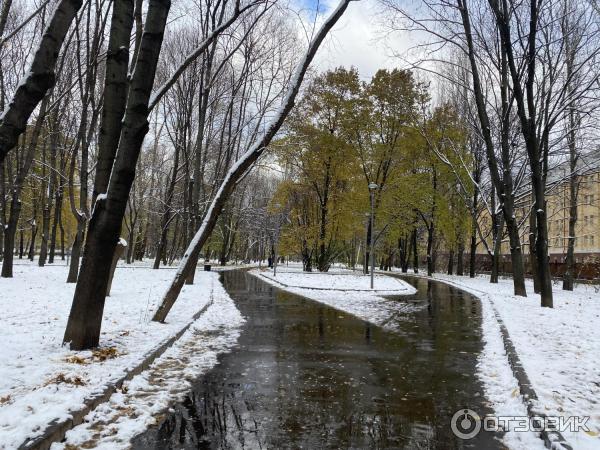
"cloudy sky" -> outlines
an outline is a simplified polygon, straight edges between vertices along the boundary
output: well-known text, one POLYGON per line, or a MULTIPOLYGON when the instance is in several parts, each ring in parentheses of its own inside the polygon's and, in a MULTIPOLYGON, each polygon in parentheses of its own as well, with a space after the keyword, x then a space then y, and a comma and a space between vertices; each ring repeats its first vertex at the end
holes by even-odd
MULTIPOLYGON (((402 66, 402 62, 393 56, 394 53, 405 53, 411 45, 406 34, 396 33, 384 39, 383 29, 381 25, 381 6, 374 0, 362 0, 351 2, 346 12, 335 27, 317 55, 315 63, 319 69, 325 70, 339 66, 356 67, 363 79, 369 78, 380 68, 390 68, 402 66)), ((335 0, 322 0, 318 10, 324 15, 328 15, 339 3, 335 0)), ((301 0, 306 7, 314 10, 316 6, 313 0, 301 0)))

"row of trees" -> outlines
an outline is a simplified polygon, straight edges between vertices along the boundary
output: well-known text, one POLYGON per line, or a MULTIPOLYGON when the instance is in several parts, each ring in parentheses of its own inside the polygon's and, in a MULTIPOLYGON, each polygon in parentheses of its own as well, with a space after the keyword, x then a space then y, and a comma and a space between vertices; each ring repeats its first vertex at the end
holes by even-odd
POLYGON ((509 237, 515 295, 525 296, 523 247, 529 248, 535 291, 540 293, 542 306, 553 307, 548 251, 548 219, 546 196, 553 187, 548 181, 548 175, 556 163, 569 160, 570 172, 566 181, 570 184, 567 270, 563 285, 565 289, 573 289, 575 226, 577 221, 578 181, 587 168, 579 162, 581 153, 595 146, 595 124, 598 107, 598 59, 600 48, 600 23, 596 2, 584 0, 515 1, 509 0, 445 0, 441 2, 424 2, 416 9, 407 9, 401 1, 385 0, 388 11, 393 11, 388 26, 396 30, 418 30, 421 36, 429 36, 421 48, 446 51, 422 52, 420 64, 441 78, 447 95, 451 97, 467 126, 468 140, 475 160, 484 162, 472 169, 471 184, 475 189, 470 210, 475 211, 480 201, 488 203, 492 226, 493 243, 487 250, 492 257, 497 256, 504 233, 509 237), (519 215, 517 202, 527 195, 530 199, 526 213, 519 215), (520 230, 525 230, 525 241, 520 230))
POLYGON ((155 268, 180 260, 180 267, 154 320, 163 320, 185 282, 191 283, 199 254, 221 260, 261 258, 273 251, 279 234, 285 253, 301 255, 306 269, 328 270, 333 261, 346 260, 351 266, 369 259, 367 242, 376 241, 380 267, 417 265, 420 254, 425 254, 429 274, 434 270, 438 250, 443 247, 462 274, 464 253, 469 252, 469 273, 474 276, 476 248, 484 248, 492 264, 492 281, 496 280, 502 241, 509 240, 516 295, 526 295, 524 249, 528 246, 535 284, 545 306, 553 306, 549 267, 546 195, 552 188, 548 175, 556 163, 569 160, 569 246, 564 289, 572 289, 581 151, 593 141, 598 101, 599 20, 596 4, 589 0, 514 1, 510 0, 446 0, 406 10, 401 2, 385 0, 387 27, 432 37, 423 44, 423 69, 435 75, 434 83, 424 84, 409 70, 381 70, 365 83, 354 70, 340 68, 313 78, 276 143, 270 144, 294 106, 302 81, 322 41, 350 3, 344 0, 309 38, 305 54, 299 47, 300 36, 292 14, 275 0, 238 0, 182 2, 172 6, 170 0, 33 0, 25 2, 2 1, 0 10, 0 211, 3 278, 12 276, 13 258, 38 255, 39 265, 70 255, 68 281, 78 283, 65 339, 75 349, 97 345, 112 260, 121 235, 129 242, 125 256, 128 262, 151 256, 155 268), (280 177, 267 170, 250 171, 269 145, 277 160, 262 159, 282 170, 280 177), (366 220, 372 193, 377 226, 374 230, 366 220))
MULTIPOLYGON (((129 243, 125 256, 128 262, 145 257, 154 257, 154 267, 172 262, 183 254, 207 203, 240 151, 257 133, 265 115, 281 95, 296 56, 293 51, 289 24, 280 12, 275 14, 268 5, 241 20, 226 38, 213 42, 202 56, 194 60, 166 92, 150 117, 150 140, 143 147, 126 209, 123 234, 129 243), (270 39, 258 39, 265 33, 270 39)), ((109 136, 109 119, 101 116, 116 99, 124 97, 124 86, 112 78, 105 83, 103 78, 111 63, 106 49, 108 4, 99 2, 80 13, 79 22, 72 28, 58 59, 54 85, 42 100, 34 120, 2 163, 0 205, 2 277, 13 277, 13 257, 34 259, 37 254, 39 266, 54 262, 56 256, 70 261, 69 282, 76 282, 87 223, 98 194, 106 191, 111 158, 103 159, 100 149, 115 145, 115 133, 109 136), (97 129, 101 119, 105 126, 97 129)), ((47 23, 50 5, 39 6, 3 2, 5 34, 13 35, 2 47, 0 96, 3 106, 27 73, 29 60, 47 23)), ((212 14, 218 13, 201 4, 201 25, 194 20, 181 21, 165 42, 166 55, 157 65, 157 84, 165 83, 202 41, 198 28, 209 29, 212 14)), ((140 39, 142 28, 139 3, 133 16, 137 22, 134 38, 140 39)), ((121 65, 121 77, 134 67, 131 61, 121 65)), ((249 207, 241 197, 236 203, 238 209, 249 207)), ((230 224, 220 227, 222 237, 232 228, 230 224)), ((222 259, 232 249, 223 248, 219 255, 222 259)), ((255 178, 245 183, 258 183, 255 178)))
MULTIPOLYGON (((285 138, 276 143, 280 166, 285 167, 285 175, 274 199, 288 219, 282 234, 282 251, 301 255, 305 270, 327 271, 334 261, 345 260, 351 267, 364 260, 363 268, 368 269, 370 237, 377 241, 379 266, 386 268, 397 264, 406 271, 410 261, 418 271, 419 249, 424 246, 429 274, 434 271, 436 256, 441 245, 458 256, 458 271, 462 274, 465 243, 473 229, 465 202, 472 196, 473 188, 466 180, 473 161, 467 147, 466 126, 453 106, 446 102, 432 109, 428 97, 428 85, 417 81, 412 72, 405 70, 379 70, 369 82, 361 82, 357 70, 340 68, 315 77, 288 123, 285 138), (376 228, 372 230, 369 218, 370 184, 376 184, 373 194, 376 228), (462 161, 465 167, 454 170, 462 161)), ((474 246, 471 271, 474 272, 474 246)))
POLYGON ((155 320, 163 320, 185 281, 192 283, 197 257, 215 228, 219 229, 205 253, 217 252, 223 262, 229 258, 239 230, 246 230, 245 253, 264 252, 269 231, 251 240, 258 219, 270 220, 266 205, 271 188, 269 179, 263 180, 260 172, 247 175, 291 110, 305 74, 322 41, 350 3, 345 0, 332 13, 313 34, 303 55, 292 14, 275 1, 263 0, 178 3, 173 9, 169 0, 78 1, 74 0, 15 3, 4 0, 0 9, 2 43, 1 94, 4 111, 0 119, 0 159, 2 178, 3 276, 11 277, 16 236, 23 236, 24 224, 30 224, 29 240, 32 258, 39 241, 40 266, 56 253, 56 229, 67 240, 71 239, 69 281, 77 283, 64 340, 74 349, 90 348, 98 344, 104 304, 114 255, 122 231, 129 236, 128 260, 153 254, 155 267, 181 257, 182 264, 155 320), (229 199, 237 185, 244 187, 234 199, 229 199), (37 229, 39 216, 42 223, 39 235, 37 229))

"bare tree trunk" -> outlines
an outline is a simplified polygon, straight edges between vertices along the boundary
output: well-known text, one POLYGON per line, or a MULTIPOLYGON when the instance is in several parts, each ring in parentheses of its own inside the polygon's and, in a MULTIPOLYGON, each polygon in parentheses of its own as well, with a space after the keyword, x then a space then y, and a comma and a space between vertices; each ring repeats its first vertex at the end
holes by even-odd
POLYGON ((496 219, 496 223, 494 225, 494 243, 493 254, 491 255, 492 261, 491 271, 490 276, 490 283, 498 283, 499 268, 499 264, 501 253, 502 238, 503 234, 504 222, 504 218, 502 214, 496 219))
MULTIPOLYGON (((574 255, 576 232, 576 226, 578 218, 577 206, 579 185, 577 175, 577 168, 578 156, 576 144, 576 131, 579 125, 575 108, 572 104, 568 106, 567 119, 567 142, 569 150, 569 197, 568 212, 569 210, 567 245, 567 249, 565 261, 565 272, 563 276, 563 290, 567 290, 572 291, 574 287, 575 269, 575 259, 574 255)), ((570 35, 573 31, 569 25, 568 13, 565 17, 566 34, 566 59, 567 79, 572 81, 575 52, 572 44, 570 35)), ((573 95, 572 83, 568 85, 569 98, 573 95)))
POLYGON ((28 251, 28 258, 31 262, 32 261, 34 260, 35 252, 35 246, 38 228, 37 225, 35 218, 35 213, 34 216, 31 221, 31 232, 30 230, 31 236, 30 243, 28 251))
MULTIPOLYGON (((57 178, 56 173, 56 160, 58 133, 54 132, 50 139, 49 152, 50 150, 50 172, 48 175, 48 186, 46 190, 44 185, 42 185, 42 193, 43 209, 42 213, 43 217, 42 222, 42 239, 38 261, 38 265, 41 267, 45 265, 47 259, 49 242, 51 216, 53 200, 55 196, 54 192, 57 178)), ((54 124, 56 124, 56 113, 54 113, 54 124)), ((45 151, 44 153, 44 160, 45 158, 45 151)), ((43 170, 45 171, 45 166, 43 170)))
POLYGON ((431 277, 435 270, 433 256, 434 234, 435 230, 434 226, 433 222, 427 226, 427 268, 428 276, 431 277))
POLYGON ((507 60, 503 57, 501 64, 502 72, 502 84, 501 88, 503 119, 502 148, 502 159, 505 166, 504 175, 501 179, 494 149, 494 145, 491 134, 491 129, 478 68, 473 41, 469 11, 463 0, 457 0, 464 28, 468 49, 468 54, 471 67, 473 86, 482 136, 485 143, 486 155, 493 184, 502 200, 502 208, 507 228, 509 233, 511 256, 513 267, 513 283, 515 295, 526 296, 522 253, 516 220, 514 216, 514 198, 512 176, 506 162, 509 158, 507 145, 508 133, 507 122, 509 118, 508 92, 507 65, 507 60))
MULTIPOLYGON (((477 241, 477 226, 478 228, 477 219, 477 214, 479 202, 479 189, 475 187, 473 195, 472 211, 473 213, 471 227, 470 247, 469 268, 469 277, 474 279, 476 272, 476 263, 477 241)), ((473 178, 478 185, 481 180, 480 171, 473 173, 473 178)))
POLYGON ((106 60, 106 68, 104 96, 98 140, 98 151, 96 171, 92 196, 92 205, 94 204, 98 195, 107 191, 110 176, 118 146, 121 129, 121 125, 126 106, 128 85, 127 76, 129 60, 129 52, 130 38, 133 25, 134 0, 122 0, 113 2, 113 7, 108 50, 106 60))
POLYGON ((447 274, 449 275, 453 275, 453 271, 454 267, 453 265, 454 261, 454 249, 449 250, 448 259, 447 274))
POLYGON ((49 257, 48 261, 50 264, 54 263, 55 254, 56 250, 56 242, 58 225, 60 224, 62 215, 62 211, 63 193, 62 186, 58 186, 55 196, 55 202, 54 215, 51 233, 50 236, 50 242, 49 257))
MULTIPOLYGON (((21 210, 21 193, 26 177, 29 172, 33 162, 46 112, 48 103, 48 96, 46 96, 40 106, 40 110, 31 134, 31 138, 29 143, 24 150, 25 154, 23 161, 17 171, 17 175, 12 185, 12 196, 9 220, 8 225, 4 231, 5 245, 10 245, 10 257, 6 259, 7 251, 3 260, 1 277, 12 277, 13 271, 12 267, 13 261, 12 252, 14 245, 15 236, 21 210), (9 236, 10 232, 13 236, 9 236)), ((20 255, 22 256, 22 249, 20 255)))
POLYGON ((17 88, 7 108, 3 112, 0 118, 0 162, 4 160, 9 151, 13 149, 17 142, 20 135, 25 131, 28 120, 33 112, 49 90, 55 85, 55 75, 54 71, 61 47, 72 22, 82 5, 83 0, 60 0, 57 5, 34 56, 29 70, 17 88))
POLYGON ((122 240, 118 241, 113 257, 108 281, 107 286, 106 296, 110 296, 110 293, 115 270, 118 262, 128 244, 122 240))
POLYGON ((9 219, 4 228, 4 252, 1 276, 4 278, 13 278, 13 259, 15 244, 15 237, 17 229, 18 221, 21 209, 21 203, 17 196, 13 195, 11 203, 9 219))
MULTIPOLYGON (((153 265, 153 269, 159 269, 161 260, 165 261, 166 257, 166 252, 168 227, 168 223, 163 223, 168 219, 165 214, 162 221, 160 239, 158 244, 154 261, 153 265)), ((163 264, 166 265, 166 262, 163 264)))
POLYGON ((39 257, 38 260, 38 265, 42 268, 45 264, 47 259, 48 251, 48 237, 50 233, 50 226, 51 206, 48 204, 44 205, 42 223, 42 237, 39 257))
POLYGON ((8 19, 8 18, 12 4, 12 0, 5 0, 2 5, 2 9, 0 11, 0 37, 3 37, 8 19))
POLYGON ((133 261, 134 255, 134 247, 135 237, 134 239, 135 232, 135 228, 133 224, 129 232, 128 238, 129 238, 126 256, 126 263, 130 265, 133 261))
POLYGON ((418 273, 419 269, 418 243, 418 241, 417 230, 415 226, 412 233, 413 251, 413 271, 415 274, 418 273))
POLYGON ((24 254, 24 232, 22 228, 20 231, 19 254, 19 259, 22 259, 24 254))
POLYGON ((464 241, 464 237, 461 237, 458 246, 457 263, 457 267, 456 274, 460 276, 464 276, 464 254, 465 248, 464 241))
POLYGON ((537 57, 536 50, 536 43, 538 27, 539 2, 530 1, 530 12, 529 29, 527 35, 527 52, 523 62, 517 62, 513 52, 510 20, 511 14, 506 0, 502 0, 502 4, 495 0, 490 0, 489 3, 495 14, 499 33, 501 37, 501 53, 506 56, 512 79, 512 88, 517 106, 517 111, 528 156, 531 175, 532 192, 534 196, 534 212, 536 219, 535 248, 535 258, 541 298, 541 306, 546 307, 553 307, 552 281, 549 267, 547 217, 545 194, 545 179, 543 167, 547 158, 547 154, 541 150, 544 139, 539 139, 537 135, 537 129, 539 122, 537 111, 538 106, 535 98, 536 68, 537 57))
POLYGON ((71 255, 70 262, 69 271, 66 283, 76 283, 78 279, 79 267, 79 263, 84 240, 85 226, 86 222, 82 219, 77 221, 77 226, 76 233, 71 250, 71 255))
MULTIPOLYGON (((532 210, 529 217, 529 233, 528 237, 529 241, 529 265, 533 283, 535 293, 540 293, 540 280, 538 274, 536 251, 536 235, 537 231, 536 220, 536 216, 532 210)), ((532 208, 534 204, 534 195, 532 192, 532 208)))
POLYGON ((471 231, 470 247, 469 266, 469 277, 474 279, 476 272, 476 263, 477 241, 476 229, 473 229, 477 226, 475 224, 471 231))
POLYGON ((106 196, 100 199, 97 197, 88 230, 88 235, 79 276, 64 338, 64 343, 70 343, 71 349, 77 350, 90 348, 98 345, 106 292, 114 252, 117 244, 129 194, 134 179, 137 162, 143 141, 148 131, 149 100, 154 80, 168 14, 171 4, 170 0, 150 0, 147 15, 145 27, 134 72, 131 78, 126 110, 123 121, 118 150, 112 170, 106 196))

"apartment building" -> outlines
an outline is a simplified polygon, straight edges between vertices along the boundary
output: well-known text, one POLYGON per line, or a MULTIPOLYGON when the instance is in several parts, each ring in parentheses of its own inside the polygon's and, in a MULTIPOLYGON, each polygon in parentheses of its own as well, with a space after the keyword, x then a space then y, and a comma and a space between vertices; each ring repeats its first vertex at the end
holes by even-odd
MULTIPOLYGON (((575 254, 577 263, 583 263, 600 258, 600 149, 584 155, 580 158, 580 174, 577 180, 579 184, 578 203, 578 217, 575 233, 575 254)), ((568 243, 569 209, 569 167, 567 163, 562 163, 553 168, 549 173, 547 197, 549 251, 551 263, 562 263, 566 255, 568 243)), ((520 232, 522 247, 526 257, 529 252, 529 214, 532 208, 531 192, 527 192, 516 201, 516 216, 521 226, 520 232)), ((490 228, 490 222, 489 214, 484 214, 481 219, 482 228, 486 230, 490 228)), ((506 259, 510 253, 507 238, 505 238, 502 247, 502 253, 506 259)), ((486 252, 481 244, 478 248, 479 255, 486 252)))
MULTIPOLYGON (((575 250, 577 262, 583 262, 584 257, 590 255, 600 256, 600 169, 593 170, 578 177, 579 188, 578 201, 578 218, 575 231, 575 250)), ((569 197, 570 193, 568 179, 564 178, 553 186, 547 196, 549 254, 553 262, 561 262, 561 258, 566 254, 568 244, 569 210, 569 197)))

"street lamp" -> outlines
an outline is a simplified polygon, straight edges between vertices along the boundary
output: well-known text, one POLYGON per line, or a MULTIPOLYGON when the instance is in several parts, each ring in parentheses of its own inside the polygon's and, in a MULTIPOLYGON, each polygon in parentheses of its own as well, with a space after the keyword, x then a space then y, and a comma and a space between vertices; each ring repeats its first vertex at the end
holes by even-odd
POLYGON ((368 186, 370 194, 370 204, 371 208, 370 221, 370 263, 371 267, 370 288, 373 289, 374 287, 374 225, 374 195, 375 191, 378 187, 377 183, 371 182, 368 186))

